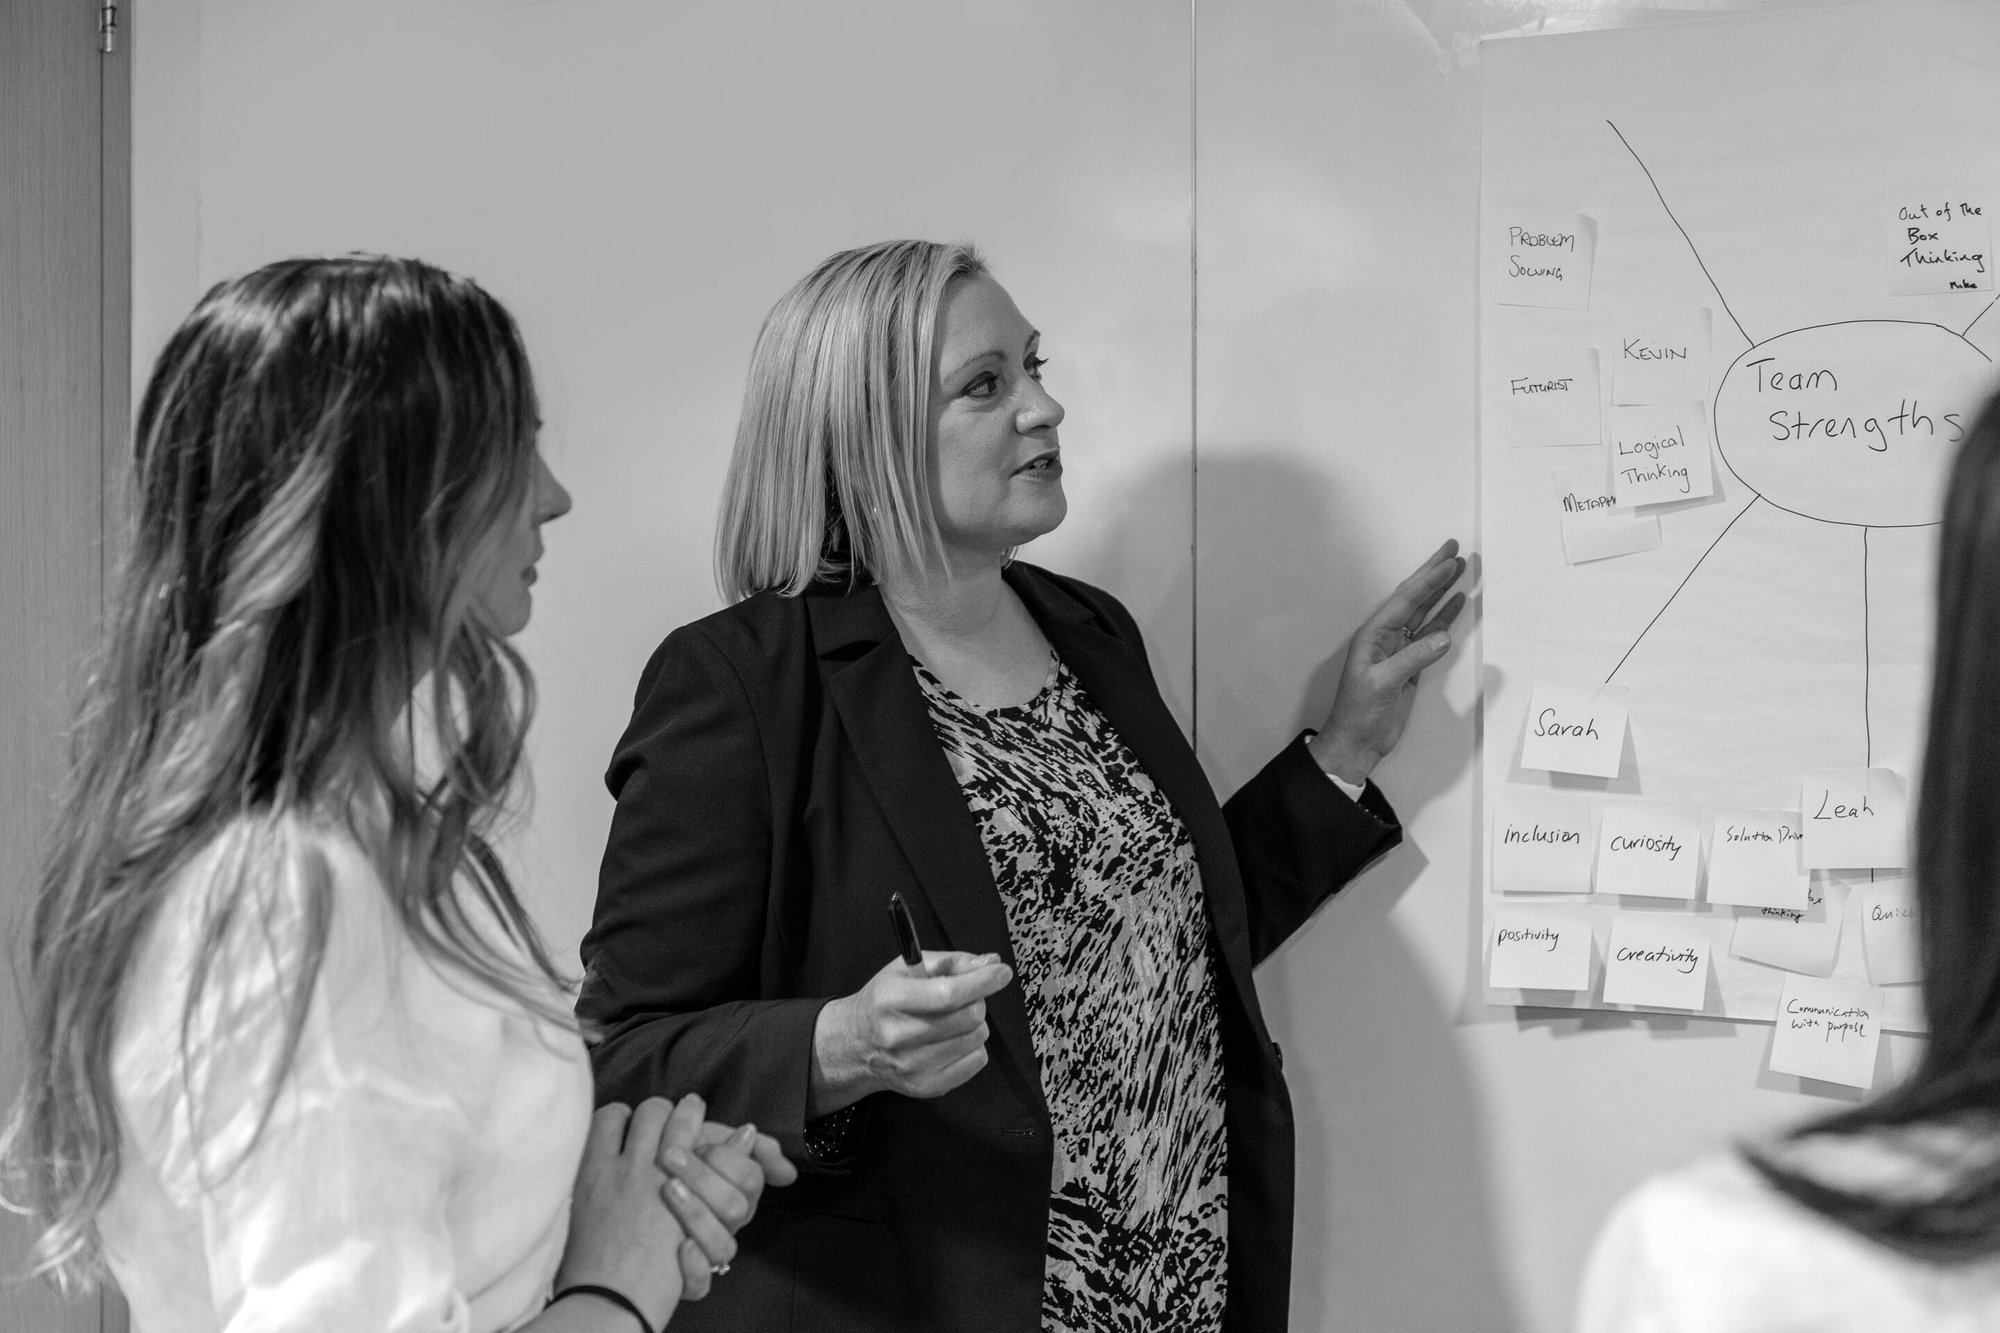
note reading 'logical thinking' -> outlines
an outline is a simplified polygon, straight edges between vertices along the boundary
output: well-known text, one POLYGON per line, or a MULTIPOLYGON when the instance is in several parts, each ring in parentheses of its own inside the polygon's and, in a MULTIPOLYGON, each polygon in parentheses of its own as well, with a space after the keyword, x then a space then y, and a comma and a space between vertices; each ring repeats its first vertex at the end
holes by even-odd
POLYGON ((1621 506, 1662 504, 1707 497, 1714 492, 1711 438, 1703 405, 1691 399, 1675 404, 1611 408, 1606 435, 1613 490, 1621 506))
POLYGON ((1879 987, 1788 975, 1781 991, 1769 1064, 1770 1071, 1826 1081, 1864 1089, 1873 1085, 1885 998, 1879 987))
POLYGON ((1699 885, 1700 807, 1692 803, 1630 799, 1604 802, 1600 815, 1594 890, 1600 893, 1635 895, 1694 900, 1699 885))
POLYGON ((1592 464, 1554 469, 1556 509, 1566 561, 1573 565, 1659 548, 1663 542, 1657 515, 1619 507, 1601 460, 1592 464))
POLYGON ((1491 243, 1497 247, 1498 302, 1502 304, 1580 310, 1588 308, 1596 229, 1594 220, 1582 214, 1511 213, 1492 223, 1491 243))
POLYGON ((1888 203, 1888 294, 1898 296, 1993 289, 1989 214, 1984 195, 1940 191, 1928 196, 1897 198, 1888 203))
POLYGON ((1778 908, 1804 911, 1810 906, 1808 894, 1810 875, 1803 863, 1802 819, 1797 811, 1723 808, 1715 811, 1708 861, 1706 899, 1711 904, 1778 908))
POLYGON ((1589 893, 1591 885, 1592 843, 1592 812, 1588 796, 1509 784, 1495 795, 1492 857, 1494 890, 1499 893, 1589 893))
POLYGON ((1580 991, 1589 988, 1593 934, 1587 911, 1562 905, 1504 904, 1495 910, 1487 984, 1493 988, 1580 991))
POLYGON ((1690 918, 1656 913, 1615 913, 1607 952, 1603 999, 1606 1003, 1699 1010, 1704 1004, 1710 960, 1710 943, 1690 918))
POLYGON ((1875 881, 1863 887, 1860 894, 1864 947, 1870 980, 1877 986, 1920 982, 1922 975, 1916 898, 1912 882, 1905 876, 1877 876, 1875 881))
POLYGON ((1523 351, 1515 354, 1499 371, 1497 386, 1501 407, 1496 424, 1509 447, 1596 446, 1602 443, 1601 406, 1597 351, 1589 346, 1561 346, 1542 351, 1523 351))
POLYGON ((1809 906, 1804 912, 1782 908, 1739 908, 1730 947, 1732 956, 1799 973, 1825 977, 1834 969, 1844 912, 1849 899, 1849 885, 1820 877, 1809 883, 1809 906))
POLYGON ((1800 811, 1804 822, 1804 864, 1811 869, 1898 868, 1907 866, 1907 801, 1903 780, 1892 769, 1880 768, 1814 771, 1803 775, 1800 811))
POLYGON ((1524 767, 1607 778, 1616 777, 1620 771, 1628 713, 1629 689, 1625 686, 1536 681, 1526 719, 1521 763, 1524 767))
POLYGON ((1618 312, 1614 345, 1611 349, 1614 404, 1621 405, 1680 403, 1689 400, 1706 401, 1709 392, 1710 312, 1705 306, 1658 309, 1635 309, 1618 312))

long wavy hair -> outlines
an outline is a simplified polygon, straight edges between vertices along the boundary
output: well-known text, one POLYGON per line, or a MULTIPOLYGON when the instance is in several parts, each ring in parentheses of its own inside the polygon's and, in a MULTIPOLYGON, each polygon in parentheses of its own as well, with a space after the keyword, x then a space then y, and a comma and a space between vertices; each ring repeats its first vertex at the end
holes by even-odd
MULTIPOLYGON (((120 1145, 110 1062, 124 979, 179 870, 226 833, 239 862, 209 895, 181 1028, 183 1053, 215 959, 233 930, 270 918, 250 866, 287 818, 340 819, 369 855, 408 935, 421 951, 558 1022, 566 1019, 544 984, 558 974, 485 837, 511 789, 532 707, 532 682, 520 657, 480 619, 468 578, 531 490, 539 412, 521 336, 505 308, 475 284, 415 260, 356 256, 279 262, 213 287, 164 348, 143 397, 135 432, 137 526, 72 740, 72 765, 33 907, 27 947, 28 1070, 7 1133, 8 1196, 38 1218, 37 1269, 63 1286, 89 1286, 103 1271, 94 1219, 118 1178, 120 1145), (510 956, 483 927, 491 920, 521 951, 510 956)), ((303 877, 301 941, 286 958, 280 1051, 258 1125, 290 1067, 327 940, 333 904, 324 868, 303 877)))
POLYGON ((1879 1098, 1799 1129, 1784 1143, 1745 1152, 1751 1162, 1778 1191, 1863 1235, 1907 1254, 1943 1263, 2000 1254, 2000 822, 1994 805, 2000 793, 2000 396, 1985 407, 1953 462, 1940 535, 1935 660, 1916 832, 1915 876, 1929 1041, 1912 1076, 1879 1098), (1859 1187, 1828 1175, 1813 1148, 1856 1138, 1881 1144, 1909 1168, 1893 1186, 1859 1187))
POLYGON ((716 580, 731 602, 768 590, 795 597, 815 582, 914 573, 943 551, 929 489, 927 456, 933 351, 940 306, 953 279, 984 275, 988 267, 972 246, 894 239, 834 254, 797 282, 773 307, 757 337, 720 508, 715 554, 716 580))

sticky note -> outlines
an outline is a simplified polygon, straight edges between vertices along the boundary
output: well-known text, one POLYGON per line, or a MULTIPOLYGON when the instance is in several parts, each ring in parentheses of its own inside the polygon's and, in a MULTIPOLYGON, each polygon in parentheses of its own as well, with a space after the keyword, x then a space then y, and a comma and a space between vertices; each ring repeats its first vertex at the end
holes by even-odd
POLYGON ((1505 904, 1495 910, 1489 960, 1488 983, 1491 987, 1580 991, 1589 988, 1593 938, 1588 912, 1559 905, 1505 904))
POLYGON ((1671 405, 1614 407, 1609 414, 1606 434, 1612 485, 1620 506, 1670 503, 1709 496, 1714 492, 1711 440, 1704 409, 1699 402, 1688 400, 1671 405))
POLYGON ((1703 1008, 1710 962, 1710 944, 1690 917, 1650 913, 1617 913, 1613 918, 1606 960, 1603 999, 1605 1003, 1688 1009, 1703 1008))
POLYGON ((1907 798, 1901 777, 1889 768, 1820 770, 1804 774, 1800 809, 1804 822, 1804 854, 1806 867, 1813 869, 1900 867, 1907 865, 1907 798))
POLYGON ((1581 310, 1588 308, 1596 229, 1594 219, 1574 213, 1507 212, 1488 224, 1498 251, 1497 298, 1500 304, 1581 310))
POLYGON ((1495 795, 1493 831, 1493 887, 1497 893, 1586 893, 1590 892, 1592 852, 1592 811, 1588 796, 1519 786, 1506 786, 1495 795))
POLYGON ((1706 900, 1711 904, 1780 908, 1804 911, 1809 907, 1810 875, 1804 864, 1802 822, 1799 812, 1757 809, 1725 808, 1715 811, 1707 865, 1706 900))
POLYGON ((1707 399, 1709 390, 1710 312, 1705 306, 1646 310, 1636 309, 1618 312, 1616 342, 1611 350, 1614 403, 1619 405, 1664 404, 1707 399))
POLYGON ((1916 900, 1913 885, 1905 876, 1881 877, 1860 889, 1864 949, 1870 981, 1879 986, 1921 981, 1921 959, 1916 900))
POLYGON ((1663 542, 1657 515, 1619 507, 1601 460, 1595 464, 1554 469, 1556 507, 1566 561, 1573 565, 1659 548, 1663 542))
POLYGON ((1769 1065, 1770 1071, 1826 1081, 1864 1089, 1872 1086, 1886 998, 1879 987, 1792 975, 1786 977, 1779 1001, 1769 1065))
POLYGON ((1845 884, 1818 879, 1809 884, 1809 906, 1804 912, 1772 907, 1739 909, 1729 952, 1734 956, 1797 973, 1826 977, 1833 970, 1840 938, 1842 918, 1849 891, 1845 884))
POLYGON ((1699 882, 1700 808, 1697 804, 1650 800, 1616 800, 1602 804, 1596 854, 1595 892, 1694 900, 1699 882))
POLYGON ((1523 767, 1608 778, 1619 775, 1628 714, 1629 687, 1537 681, 1533 690, 1526 720, 1522 759, 1523 767))
POLYGON ((1559 348, 1543 353, 1517 353, 1503 362, 1496 385, 1502 406, 1496 421, 1508 447, 1594 446, 1602 443, 1599 373, 1595 347, 1559 348))
POLYGON ((1889 204, 1887 261, 1889 295, 1897 296, 1993 289, 1990 216, 1983 194, 1940 192, 1897 199, 1889 204))

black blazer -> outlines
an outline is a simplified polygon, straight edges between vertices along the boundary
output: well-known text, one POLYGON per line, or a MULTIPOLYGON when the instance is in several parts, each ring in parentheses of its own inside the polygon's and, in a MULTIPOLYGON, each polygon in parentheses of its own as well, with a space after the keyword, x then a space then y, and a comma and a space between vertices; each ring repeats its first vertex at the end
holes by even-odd
MULTIPOLYGON (((649 660, 607 778, 616 803, 593 925, 581 947, 586 974, 577 1012, 604 1033, 593 1054, 600 1102, 701 1092, 716 1120, 754 1123, 801 1160, 814 1021, 825 1000, 855 991, 897 952, 886 903, 900 889, 927 946, 1013 957, 1003 910, 975 824, 935 738, 910 660, 876 589, 823 587, 793 599, 761 594, 673 632, 649 660)), ((1015 984, 988 999, 989 1064, 961 1088, 929 1101, 882 1093, 867 1099, 860 1149, 844 1168, 805 1171, 795 1186, 767 1191, 732 1267, 705 1300, 676 1312, 676 1330, 1039 1330, 1053 1138, 1023 1002, 1015 984)), ((1091 586, 1016 562, 1005 575, 1061 657, 1173 805, 1193 839, 1211 923, 1224 1058, 1229 1201, 1226 1329, 1270 1333, 1287 1323, 1293 1208, 1293 1122, 1280 1062, 1258 1005, 1251 972, 1333 892, 1401 838, 1395 816, 1372 786, 1353 803, 1315 767, 1302 742, 1288 746, 1222 808, 1154 684, 1136 623, 1116 600, 1091 586)))

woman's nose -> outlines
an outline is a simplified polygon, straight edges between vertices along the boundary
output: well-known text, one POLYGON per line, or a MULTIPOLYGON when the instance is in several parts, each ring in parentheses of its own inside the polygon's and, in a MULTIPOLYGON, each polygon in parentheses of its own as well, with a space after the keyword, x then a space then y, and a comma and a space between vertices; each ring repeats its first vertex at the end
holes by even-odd
POLYGON ((1062 422, 1066 414, 1064 407, 1047 390, 1038 380, 1030 380, 1028 396, 1024 402, 1018 422, 1020 430, 1025 434, 1040 430, 1053 429, 1062 422))

